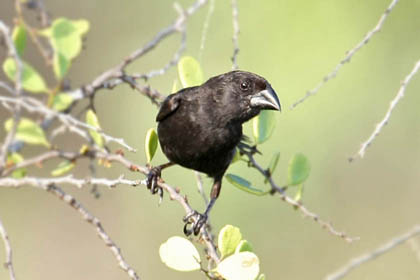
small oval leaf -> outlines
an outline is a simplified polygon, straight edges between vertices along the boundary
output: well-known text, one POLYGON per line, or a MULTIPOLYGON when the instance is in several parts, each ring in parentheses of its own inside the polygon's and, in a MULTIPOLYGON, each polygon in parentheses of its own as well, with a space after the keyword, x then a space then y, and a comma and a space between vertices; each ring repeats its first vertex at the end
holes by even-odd
MULTIPOLYGON (((38 72, 27 63, 23 62, 23 71, 21 79, 22 81, 22 87, 26 90, 35 93, 46 92, 47 88, 45 83, 42 77, 38 72)), ((17 66, 15 60, 11 58, 4 60, 3 69, 8 78, 13 81, 16 81, 17 66)))
MULTIPOLYGON (((28 144, 39 145, 43 145, 49 147, 50 145, 47 140, 45 136, 44 132, 40 126, 31 120, 26 118, 21 118, 16 130, 15 139, 19 140, 28 144)), ((13 125, 13 119, 10 118, 4 123, 5 129, 8 133, 12 129, 13 125)))
POLYGON ((260 196, 265 195, 269 193, 269 191, 263 191, 259 189, 253 187, 250 182, 243 178, 239 176, 232 174, 228 174, 225 176, 228 181, 229 182, 234 186, 246 192, 256 195, 260 196))
POLYGON ((178 63, 178 72, 181 83, 184 88, 189 87, 197 86, 202 84, 203 82, 203 73, 200 65, 198 61, 194 58, 190 56, 183 56, 178 63))
POLYGON ((293 156, 289 163, 288 170, 288 185, 298 185, 302 183, 308 178, 310 171, 310 165, 308 160, 305 155, 301 154, 302 153, 298 153, 293 156))
MULTIPOLYGON (((98 119, 96 115, 91 108, 86 113, 86 123, 96 128, 100 128, 99 120, 98 119)), ((98 146, 102 148, 104 143, 103 144, 103 139, 101 135, 96 131, 92 130, 89 130, 89 133, 93 140, 98 146)))
POLYGON ((256 144, 260 144, 264 142, 269 139, 273 132, 275 128, 276 121, 275 120, 275 112, 268 110, 262 110, 259 115, 254 118, 253 119, 253 134, 255 141, 256 144))
POLYGON ((63 111, 67 109, 72 103, 73 101, 73 97, 70 95, 65 93, 61 93, 54 96, 52 107, 54 107, 52 108, 58 111, 63 111))
POLYGON ((235 253, 244 252, 253 252, 253 249, 251 244, 246 240, 241 240, 237 247, 236 246, 235 253))
POLYGON ((145 151, 147 159, 147 162, 150 163, 154 156, 158 146, 158 137, 156 132, 154 128, 150 128, 147 132, 146 134, 145 143, 145 151))
POLYGON ((159 254, 162 262, 172 269, 180 271, 192 271, 200 269, 200 257, 198 251, 190 241, 182 237, 177 236, 173 236, 160 246, 159 250, 159 254))
POLYGON ((223 277, 227 280, 255 280, 259 273, 259 259, 254 253, 250 252, 241 252, 228 257, 218 264, 216 271, 223 277))
POLYGON ((230 255, 234 253, 236 248, 240 242, 242 238, 242 236, 239 228, 235 227, 231 225, 225 225, 220 231, 218 237, 218 245, 222 258, 223 258, 230 255))
POLYGON ((16 25, 13 31, 12 36, 13 41, 17 52, 20 58, 23 55, 25 47, 26 47, 26 37, 27 39, 26 31, 23 25, 21 24, 17 25, 16 25))
POLYGON ((51 173, 52 176, 60 176, 66 173, 67 173, 75 167, 75 163, 71 161, 67 160, 60 162, 56 169, 54 169, 51 173))

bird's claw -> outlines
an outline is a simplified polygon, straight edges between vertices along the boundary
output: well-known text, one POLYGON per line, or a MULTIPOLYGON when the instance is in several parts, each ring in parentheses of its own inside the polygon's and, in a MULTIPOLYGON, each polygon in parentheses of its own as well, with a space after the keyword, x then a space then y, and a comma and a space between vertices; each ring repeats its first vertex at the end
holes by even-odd
POLYGON ((158 193, 160 200, 159 205, 163 198, 163 189, 158 185, 158 181, 161 177, 161 167, 157 166, 159 167, 152 167, 147 176, 146 183, 147 188, 149 189, 152 194, 154 194, 158 193))
POLYGON ((199 233, 201 229, 206 223, 208 218, 206 214, 202 214, 195 211, 195 210, 183 217, 183 221, 185 222, 184 230, 184 234, 187 236, 191 235, 192 232, 196 237, 199 233))

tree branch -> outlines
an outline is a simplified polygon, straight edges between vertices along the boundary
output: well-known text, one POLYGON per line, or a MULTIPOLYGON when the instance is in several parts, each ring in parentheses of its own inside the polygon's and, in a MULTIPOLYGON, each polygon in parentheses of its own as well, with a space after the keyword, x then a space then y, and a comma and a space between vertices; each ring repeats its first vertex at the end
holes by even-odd
POLYGON ((337 271, 329 275, 324 279, 329 280, 335 280, 340 279, 347 275, 353 270, 368 262, 373 260, 382 255, 390 251, 399 245, 403 244, 406 241, 420 234, 420 225, 416 225, 409 231, 400 236, 394 238, 378 248, 373 251, 359 257, 353 259, 337 271))
POLYGON ((395 108, 399 102, 404 96, 405 91, 407 86, 410 82, 414 75, 416 74, 420 67, 420 59, 415 65, 411 72, 406 76, 401 85, 395 98, 391 101, 388 109, 384 117, 376 126, 374 130, 367 140, 361 144, 361 148, 354 157, 349 158, 349 161, 353 161, 357 156, 364 157, 366 150, 380 133, 384 126, 388 123, 392 113, 395 108))
POLYGON ((9 273, 10 280, 14 280, 16 279, 15 276, 13 264, 12 259, 12 249, 10 243, 9 238, 4 226, 3 225, 2 221, 0 219, 0 235, 2 238, 4 243, 6 255, 6 261, 4 264, 7 269, 8 269, 9 273))
POLYGON ((347 52, 345 57, 336 66, 334 70, 324 77, 322 81, 313 89, 308 91, 305 96, 294 103, 291 107, 292 110, 301 103, 311 96, 315 95, 320 89, 320 88, 330 80, 336 77, 341 67, 350 62, 351 58, 364 46, 368 43, 375 34, 380 31, 386 19, 393 9, 398 2, 398 0, 392 0, 388 7, 382 15, 379 20, 379 21, 373 29, 368 32, 365 36, 354 48, 347 52))

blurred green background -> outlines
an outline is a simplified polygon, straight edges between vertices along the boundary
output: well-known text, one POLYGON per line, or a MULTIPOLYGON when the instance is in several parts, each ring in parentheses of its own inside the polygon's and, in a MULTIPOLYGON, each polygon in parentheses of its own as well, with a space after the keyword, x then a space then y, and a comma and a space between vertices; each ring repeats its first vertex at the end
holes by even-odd
MULTIPOLYGON (((224 181, 222 193, 210 216, 216 234, 225 223, 241 227, 242 235, 252 243, 268 279, 320 279, 337 269, 351 258, 372 250, 392 237, 404 232, 420 221, 420 120, 419 115, 420 93, 420 76, 415 77, 407 88, 406 95, 395 110, 390 121, 362 159, 349 163, 346 159, 355 153, 384 115, 401 82, 420 57, 420 0, 399 1, 379 33, 343 67, 336 79, 329 82, 313 97, 291 111, 289 106, 315 86, 375 24, 391 1, 387 0, 258 1, 238 0, 241 33, 239 39, 240 50, 238 61, 240 68, 257 73, 267 78, 277 92, 284 109, 277 117, 277 127, 272 138, 260 147, 264 155, 257 158, 264 165, 268 164, 272 153, 281 151, 281 159, 274 177, 280 185, 286 181, 288 159, 296 152, 303 152, 311 161, 312 171, 306 185, 303 201, 308 208, 350 235, 361 237, 360 241, 350 244, 330 234, 276 197, 256 197, 240 191, 224 181)), ((48 193, 31 188, 9 189, 0 188, 0 217, 9 233, 14 252, 14 264, 18 279, 127 279, 127 275, 118 267, 113 255, 97 236, 93 227, 81 219, 78 213, 48 193)), ((160 260, 158 252, 159 245, 173 235, 182 235, 184 209, 166 197, 159 208, 158 197, 152 195, 143 187, 135 188, 121 186, 114 189, 101 188, 102 197, 96 200, 87 189, 65 188, 102 221, 104 228, 120 247, 128 263, 134 267, 142 279, 203 279, 199 272, 183 273, 170 270, 160 260)), ((70 70, 71 85, 76 88, 90 81, 103 71, 115 65, 132 51, 148 42, 158 31, 172 22, 177 17, 172 1, 116 1, 108 0, 70 1, 44 0, 53 18, 64 16, 71 19, 86 18, 91 24, 84 50, 70 70)), ((95 99, 98 116, 105 131, 112 135, 125 138, 127 142, 139 150, 136 154, 126 153, 129 158, 141 164, 145 164, 144 137, 147 129, 156 125, 154 121, 157 108, 146 98, 126 86, 120 86, 111 91, 101 90, 95 99)), ((216 1, 201 62, 206 78, 231 70, 232 40, 231 1, 216 1)), ((419 262, 407 244, 356 270, 345 279, 420 279, 419 262)), ((178 35, 166 40, 147 56, 130 66, 129 71, 141 72, 161 68, 171 57, 180 44, 178 35)), ((172 185, 179 186, 195 208, 202 211, 205 207, 197 192, 193 171, 174 166, 163 173, 164 179, 172 185)), ((202 29, 208 5, 189 20, 186 54, 198 57, 202 29)), ((228 171, 249 179, 257 186, 264 187, 262 177, 242 163, 235 163, 228 171)), ((169 93, 177 73, 175 67, 164 76, 152 79, 149 84, 164 93, 169 93)), ((53 76, 44 66, 38 54, 28 49, 25 58, 38 68, 52 85, 53 76)), ((0 1, 0 19, 10 26, 15 14, 12 1, 0 1)), ((115 164, 111 169, 98 169, 98 177, 115 178, 124 173, 130 178, 139 178, 115 164)), ((50 169, 58 164, 59 160, 46 163, 43 169, 34 169, 32 174, 48 177, 50 169)), ((62 137, 63 147, 76 149, 81 145, 68 137, 62 137)), ((74 172, 78 177, 89 176, 86 161, 74 172)), ((166 161, 160 150, 152 163, 159 164, 166 161)), ((33 155, 41 150, 25 147, 24 154, 33 155)), ((4 246, 0 241, 0 261, 4 263, 4 246)), ((8 279, 7 271, 0 268, 0 279, 8 279)), ((211 180, 205 179, 206 191, 210 190, 211 180)), ((8 116, 2 107, 0 116, 3 120, 8 116)), ((193 2, 184 0, 179 3, 185 7, 193 2)), ((3 47, 0 51, 1 62, 6 55, 3 47)))

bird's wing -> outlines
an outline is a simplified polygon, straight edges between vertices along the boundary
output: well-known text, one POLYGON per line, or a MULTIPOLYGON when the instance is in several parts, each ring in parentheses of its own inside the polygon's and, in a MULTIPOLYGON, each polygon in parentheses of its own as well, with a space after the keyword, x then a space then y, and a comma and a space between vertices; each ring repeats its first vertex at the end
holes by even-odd
POLYGON ((178 94, 171 94, 164 100, 161 106, 155 121, 159 122, 163 120, 174 112, 176 111, 176 110, 179 106, 181 99, 178 94))

